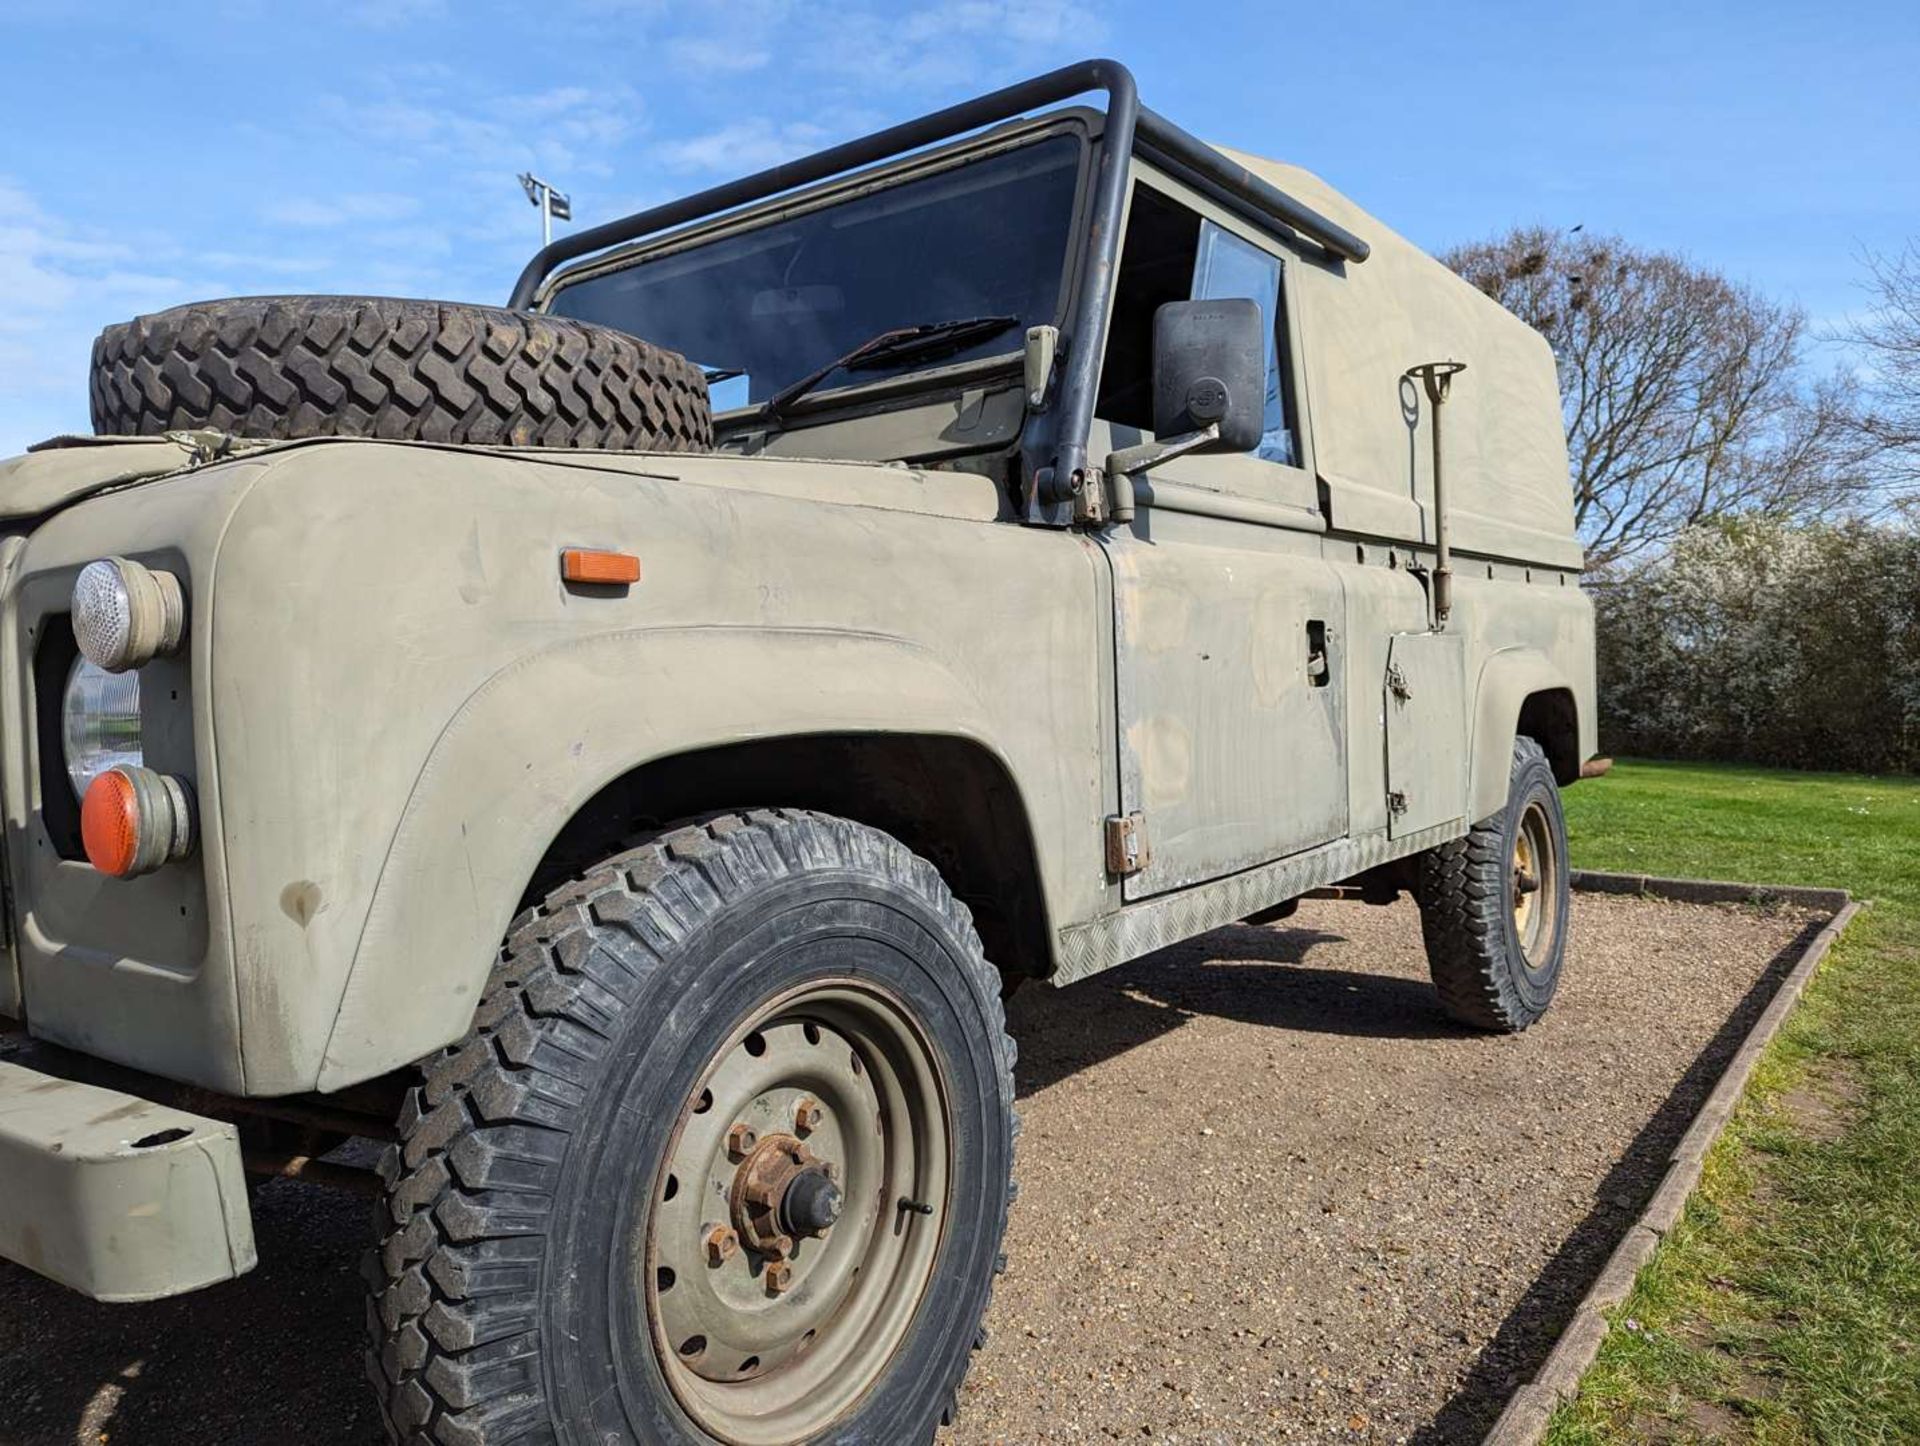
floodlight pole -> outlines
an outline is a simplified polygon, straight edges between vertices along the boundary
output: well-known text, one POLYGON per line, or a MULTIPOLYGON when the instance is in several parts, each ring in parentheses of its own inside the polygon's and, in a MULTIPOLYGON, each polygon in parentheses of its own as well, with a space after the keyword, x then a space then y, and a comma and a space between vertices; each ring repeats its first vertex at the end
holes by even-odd
POLYGON ((551 184, 529 172, 518 176, 530 202, 539 209, 542 221, 543 249, 551 243, 555 192, 551 184))

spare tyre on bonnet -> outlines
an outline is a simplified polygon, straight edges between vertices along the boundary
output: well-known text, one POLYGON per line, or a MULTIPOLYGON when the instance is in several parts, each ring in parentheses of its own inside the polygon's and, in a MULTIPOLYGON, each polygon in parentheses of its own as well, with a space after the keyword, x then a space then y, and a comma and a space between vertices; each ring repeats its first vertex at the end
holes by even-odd
POLYGON ((242 437, 279 440, 342 436, 457 444, 639 450, 706 450, 714 441, 706 382, 701 370, 679 355, 610 328, 562 318, 477 305, 372 297, 285 296, 230 299, 189 304, 105 328, 93 349, 90 392, 93 425, 103 435, 148 435, 207 428, 242 437))

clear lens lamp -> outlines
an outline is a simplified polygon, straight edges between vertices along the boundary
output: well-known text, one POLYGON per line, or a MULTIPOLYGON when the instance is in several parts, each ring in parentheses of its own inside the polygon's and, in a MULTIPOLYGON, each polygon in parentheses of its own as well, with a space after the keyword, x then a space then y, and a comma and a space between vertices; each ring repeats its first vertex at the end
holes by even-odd
POLYGON ((141 718, 141 692, 138 672, 109 673, 85 657, 74 662, 63 696, 63 737, 65 766, 76 797, 83 799, 96 777, 121 765, 140 767, 144 762, 141 718))
POLYGON ((81 805, 81 839, 87 861, 98 871, 115 878, 134 878, 191 855, 196 844, 196 798, 185 780, 144 767, 139 673, 110 673, 83 657, 71 671, 63 700, 63 741, 67 774, 81 805))
POLYGON ((82 656, 104 672, 116 674, 139 667, 159 655, 179 648, 185 629, 185 596, 178 578, 169 572, 152 570, 139 563, 116 557, 91 562, 79 572, 74 588, 71 613, 73 631, 82 656))

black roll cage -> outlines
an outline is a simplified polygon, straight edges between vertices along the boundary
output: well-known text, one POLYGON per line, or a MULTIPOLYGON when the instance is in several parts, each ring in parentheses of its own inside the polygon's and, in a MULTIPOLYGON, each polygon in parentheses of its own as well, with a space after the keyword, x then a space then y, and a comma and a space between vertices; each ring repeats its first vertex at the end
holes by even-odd
MULTIPOLYGON (((1082 337, 1102 337, 1119 257, 1129 158, 1137 151, 1227 209, 1263 228, 1310 240, 1337 261, 1362 262, 1370 253, 1366 242, 1139 103, 1135 78, 1125 66, 1107 58, 1080 62, 791 162, 556 240, 538 252, 521 272, 507 305, 526 310, 555 269, 564 262, 823 180, 1090 92, 1103 91, 1108 100, 1089 212, 1089 251, 1069 318, 1082 337)), ((1030 521, 1063 525, 1087 479, 1087 448, 1098 380, 1099 348, 1062 337, 1063 366, 1055 405, 1032 418, 1021 445, 1027 464, 1024 509, 1030 521)))

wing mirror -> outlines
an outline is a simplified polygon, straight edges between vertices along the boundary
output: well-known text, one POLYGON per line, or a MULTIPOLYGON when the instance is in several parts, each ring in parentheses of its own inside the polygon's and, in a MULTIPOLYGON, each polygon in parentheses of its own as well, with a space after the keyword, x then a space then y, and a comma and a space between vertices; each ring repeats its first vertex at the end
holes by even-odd
POLYGON ((1266 344, 1261 309, 1251 298, 1223 298, 1166 303, 1155 312, 1153 346, 1154 427, 1158 440, 1111 454, 1106 465, 1109 476, 1138 473, 1188 452, 1250 452, 1259 445, 1264 427, 1266 388, 1266 344))
POLYGON ((1258 446, 1263 430, 1266 386, 1265 347, 1260 307, 1253 300, 1241 298, 1166 303, 1154 314, 1153 383, 1155 433, 1166 440, 1217 425, 1217 451, 1247 452, 1258 446))

